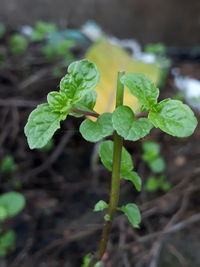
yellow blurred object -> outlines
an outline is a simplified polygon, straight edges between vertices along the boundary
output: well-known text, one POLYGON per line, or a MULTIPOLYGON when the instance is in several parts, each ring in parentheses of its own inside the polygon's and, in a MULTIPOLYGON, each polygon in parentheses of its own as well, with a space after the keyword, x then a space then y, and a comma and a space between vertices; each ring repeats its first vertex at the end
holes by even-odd
MULTIPOLYGON (((100 81, 95 89, 97 92, 97 103, 95 107, 95 111, 100 114, 107 112, 111 112, 114 110, 115 102, 116 82, 117 76, 118 71, 122 70, 128 73, 142 73, 149 77, 153 82, 158 83, 161 73, 161 69, 155 64, 149 64, 139 61, 133 60, 129 54, 125 50, 118 46, 110 43, 106 40, 101 40, 95 44, 88 50, 86 54, 86 58, 96 64, 100 72, 100 81)), ((126 87, 125 89, 124 104, 130 106, 136 113, 139 109, 139 104, 137 98, 130 94, 130 93, 126 87)))

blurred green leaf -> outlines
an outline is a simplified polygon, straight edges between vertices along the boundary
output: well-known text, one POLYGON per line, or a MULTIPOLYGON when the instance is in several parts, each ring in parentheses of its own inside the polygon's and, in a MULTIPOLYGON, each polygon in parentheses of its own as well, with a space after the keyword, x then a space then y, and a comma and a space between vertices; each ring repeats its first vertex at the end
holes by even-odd
POLYGON ((0 235, 0 256, 5 256, 11 252, 15 249, 16 235, 14 231, 10 230, 5 233, 0 235))
POLYGON ((17 192, 13 192, 15 191, 11 192, 5 193, 0 196, 0 206, 5 208, 7 212, 8 217, 13 216, 15 216, 17 214, 24 208, 25 204, 25 199, 23 195, 17 192))
POLYGON ((126 215, 129 221, 133 227, 138 228, 139 228, 139 225, 141 221, 141 216, 140 211, 137 205, 132 203, 128 203, 130 204, 125 205, 118 209, 120 210, 126 215))

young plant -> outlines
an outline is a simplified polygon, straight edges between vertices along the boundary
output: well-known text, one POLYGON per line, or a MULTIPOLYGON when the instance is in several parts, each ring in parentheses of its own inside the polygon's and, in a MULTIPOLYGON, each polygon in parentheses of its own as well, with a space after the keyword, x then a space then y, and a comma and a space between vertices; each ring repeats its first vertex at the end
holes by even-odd
POLYGON ((156 173, 160 173, 164 171, 165 169, 165 163, 164 159, 160 154, 160 146, 157 142, 149 141, 144 141, 142 144, 143 153, 142 158, 148 165, 152 172, 156 173))
POLYGON ((47 102, 38 106, 30 115, 27 123, 25 127, 25 134, 27 137, 29 146, 31 149, 44 147, 60 127, 60 123, 70 115, 77 116, 89 115, 98 118, 94 121, 87 119, 82 122, 80 126, 80 132, 87 141, 93 142, 97 142, 109 136, 113 136, 113 140, 107 140, 100 143, 99 153, 102 163, 108 170, 112 172, 110 198, 108 203, 101 200, 96 204, 94 210, 99 211, 105 210, 106 213, 104 217, 105 221, 98 251, 94 254, 88 266, 94 266, 102 257, 106 249, 109 236, 114 216, 117 210, 124 213, 127 217, 132 226, 138 228, 141 221, 141 215, 139 209, 135 203, 129 203, 120 207, 119 202, 120 179, 123 178, 132 182, 137 190, 141 191, 141 180, 138 174, 134 171, 134 167, 131 156, 127 150, 123 147, 123 140, 137 141, 147 135, 153 127, 159 128, 163 131, 173 136, 182 137, 186 137, 192 134, 196 128, 197 122, 193 112, 188 106, 177 100, 168 99, 158 102, 159 90, 147 77, 142 74, 137 74, 118 72, 116 95, 116 107, 112 114, 108 113, 98 114, 93 110, 96 102, 96 94, 94 89, 99 80, 99 72, 96 66, 91 62, 87 60, 80 60, 69 65, 67 74, 60 80, 60 90, 51 92, 47 96, 47 102), (128 87, 132 95, 138 98, 141 106, 141 114, 135 114, 131 108, 123 105, 124 86, 128 87))
POLYGON ((74 41, 70 40, 62 40, 55 44, 54 44, 50 42, 44 46, 42 47, 42 51, 47 60, 54 60, 58 58, 62 58, 66 60, 67 61, 72 61, 73 57, 73 55, 70 50, 75 44, 74 41))
POLYGON ((170 189, 171 185, 166 179, 166 175, 164 173, 166 166, 164 159, 160 154, 160 146, 157 142, 151 141, 143 141, 142 144, 143 153, 142 156, 143 160, 147 163, 154 175, 149 176, 145 185, 145 190, 149 192, 153 192, 159 189, 164 190, 162 191, 167 191, 170 189))
POLYGON ((0 196, 0 256, 4 256, 11 252, 15 249, 16 236, 15 231, 11 229, 7 231, 4 231, 3 228, 4 223, 7 219, 16 215, 24 208, 25 204, 25 199, 23 195, 19 193, 15 192, 8 192, 10 193, 5 193, 0 196))
POLYGON ((30 37, 32 41, 40 41, 44 39, 47 35, 47 34, 55 32, 58 30, 56 25, 53 23, 49 23, 41 21, 37 21, 39 22, 36 22, 36 24, 35 28, 32 33, 30 37))

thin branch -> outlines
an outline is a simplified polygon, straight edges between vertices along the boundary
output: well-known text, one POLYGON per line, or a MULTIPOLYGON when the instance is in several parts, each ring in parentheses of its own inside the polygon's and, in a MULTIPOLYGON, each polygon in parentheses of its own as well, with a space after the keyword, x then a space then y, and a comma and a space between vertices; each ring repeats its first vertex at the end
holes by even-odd
POLYGON ((98 118, 98 117, 101 115, 95 112, 92 112, 80 110, 78 109, 74 109, 72 112, 79 114, 84 114, 82 115, 90 116, 98 118))

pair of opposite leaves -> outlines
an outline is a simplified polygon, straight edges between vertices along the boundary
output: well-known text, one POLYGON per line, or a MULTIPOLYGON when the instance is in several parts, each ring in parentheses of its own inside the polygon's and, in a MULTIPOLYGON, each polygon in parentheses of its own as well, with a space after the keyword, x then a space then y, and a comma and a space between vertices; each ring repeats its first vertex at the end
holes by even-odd
POLYGON ((192 134, 197 125, 197 121, 192 110, 188 106, 177 100, 167 99, 157 103, 159 92, 158 88, 142 74, 126 74, 121 78, 121 82, 130 90, 131 94, 137 97, 144 111, 149 111, 148 118, 141 118, 136 120, 133 112, 131 108, 127 106, 121 106, 116 109, 113 114, 107 113, 101 115, 95 123, 87 119, 80 125, 80 132, 87 141, 95 142, 107 136, 111 135, 114 128, 120 136, 127 140, 135 141, 147 135, 154 126, 173 136, 182 137, 186 137, 192 134))

